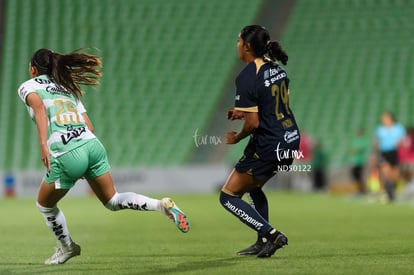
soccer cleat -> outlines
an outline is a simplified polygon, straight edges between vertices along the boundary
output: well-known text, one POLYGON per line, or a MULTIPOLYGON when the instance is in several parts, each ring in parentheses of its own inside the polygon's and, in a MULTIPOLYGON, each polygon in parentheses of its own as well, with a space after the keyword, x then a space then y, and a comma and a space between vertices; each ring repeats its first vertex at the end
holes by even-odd
POLYGON ((271 257, 278 249, 282 248, 286 245, 288 245, 288 239, 282 232, 276 231, 275 233, 271 234, 271 236, 269 240, 264 246, 264 247, 257 255, 258 258, 264 258, 271 257))
POLYGON ((266 244, 260 241, 257 241, 257 242, 247 248, 243 250, 238 251, 237 254, 237 255, 241 256, 256 255, 264 248, 265 245, 266 244))
POLYGON ((53 265, 62 264, 69 260, 71 258, 80 255, 81 249, 79 245, 74 242, 72 242, 70 246, 66 247, 58 247, 53 255, 45 261, 45 264, 49 265, 53 265))
POLYGON ((181 210, 178 207, 171 198, 163 198, 161 201, 162 208, 165 215, 176 224, 177 227, 181 232, 186 233, 189 231, 190 227, 189 220, 185 213, 181 210))

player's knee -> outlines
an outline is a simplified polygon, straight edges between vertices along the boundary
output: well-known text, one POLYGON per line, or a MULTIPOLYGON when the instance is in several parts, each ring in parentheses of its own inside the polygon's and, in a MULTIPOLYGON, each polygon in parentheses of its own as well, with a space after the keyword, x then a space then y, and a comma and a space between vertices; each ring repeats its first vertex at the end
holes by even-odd
POLYGON ((105 205, 106 208, 112 211, 116 211, 120 209, 119 204, 119 194, 116 192, 113 196, 105 205))
POLYGON ((230 200, 235 197, 227 193, 226 190, 222 189, 220 193, 219 200, 222 206, 225 207, 226 207, 226 203, 227 205, 229 201, 230 200))
POLYGON ((38 209, 41 213, 55 213, 59 211, 57 207, 58 206, 56 206, 52 208, 45 207, 40 204, 40 203, 36 201, 36 205, 38 209))
POLYGON ((224 198, 223 191, 220 191, 219 200, 220 204, 224 205, 223 204, 224 198))

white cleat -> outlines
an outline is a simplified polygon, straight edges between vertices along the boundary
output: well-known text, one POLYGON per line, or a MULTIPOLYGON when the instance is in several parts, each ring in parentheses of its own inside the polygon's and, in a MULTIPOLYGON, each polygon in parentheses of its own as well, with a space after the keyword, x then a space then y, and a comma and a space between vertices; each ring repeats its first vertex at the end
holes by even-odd
POLYGON ((55 252, 51 257, 47 259, 44 263, 48 265, 53 265, 62 264, 69 260, 71 258, 80 255, 81 249, 79 245, 74 242, 72 242, 70 246, 66 247, 57 247, 55 252))
POLYGON ((181 232, 186 233, 189 231, 190 227, 189 219, 188 218, 183 211, 178 208, 178 207, 171 198, 163 198, 162 200, 161 198, 161 203, 163 210, 164 214, 171 220, 175 223, 177 227, 181 232))

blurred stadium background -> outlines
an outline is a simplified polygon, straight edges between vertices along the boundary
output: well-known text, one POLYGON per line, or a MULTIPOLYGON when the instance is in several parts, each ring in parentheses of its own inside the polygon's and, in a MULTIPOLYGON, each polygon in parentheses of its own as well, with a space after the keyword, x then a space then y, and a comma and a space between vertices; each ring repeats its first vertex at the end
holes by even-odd
MULTIPOLYGON (((237 34, 243 26, 250 24, 263 24, 268 28, 273 38, 281 41, 289 55, 288 71, 291 81, 291 105, 302 130, 320 142, 328 157, 327 173, 330 186, 348 181, 349 158, 347 154, 350 139, 361 126, 371 135, 379 121, 380 112, 391 109, 403 125, 413 125, 414 81, 414 27, 412 20, 414 1, 406 0, 236 0, 176 0, 172 1, 154 0, 0 0, 0 175, 6 184, 15 184, 17 195, 33 195, 42 176, 42 170, 36 130, 16 92, 19 84, 28 79, 28 62, 32 53, 38 48, 46 47, 62 53, 89 46, 99 48, 90 52, 102 56, 104 64, 102 82, 97 90, 88 90, 83 100, 94 123, 97 134, 106 146, 118 189, 124 189, 153 192, 210 191, 223 183, 228 172, 241 155, 245 143, 234 146, 225 146, 225 133, 241 125, 225 121, 225 111, 233 105, 235 77, 243 65, 238 59, 236 48, 237 34)), ((290 181, 288 174, 277 183, 284 187, 284 181, 290 181)))

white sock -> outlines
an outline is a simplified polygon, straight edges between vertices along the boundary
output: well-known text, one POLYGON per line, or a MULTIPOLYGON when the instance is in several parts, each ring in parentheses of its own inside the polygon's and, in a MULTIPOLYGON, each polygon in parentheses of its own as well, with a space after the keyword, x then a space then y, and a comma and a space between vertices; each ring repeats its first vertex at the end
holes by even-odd
POLYGON ((68 246, 72 243, 66 223, 65 217, 62 211, 57 207, 52 208, 48 208, 41 206, 37 201, 36 203, 37 207, 45 219, 46 223, 50 230, 58 241, 63 247, 68 246))
POLYGON ((108 202, 105 207, 113 211, 121 210, 126 209, 130 209, 144 211, 161 211, 161 204, 160 200, 155 199, 131 192, 127 192, 123 193, 116 193, 108 202))

